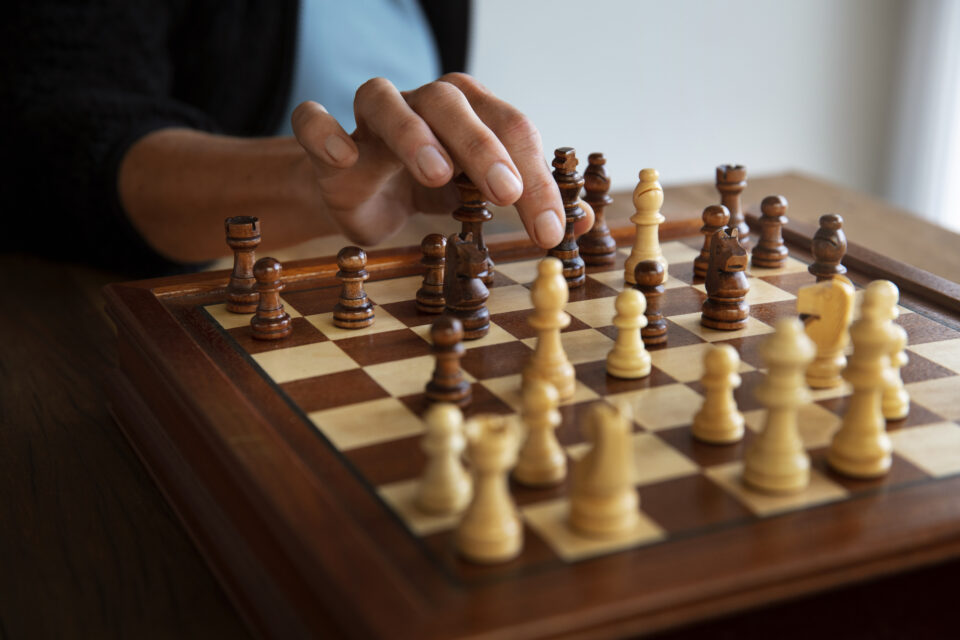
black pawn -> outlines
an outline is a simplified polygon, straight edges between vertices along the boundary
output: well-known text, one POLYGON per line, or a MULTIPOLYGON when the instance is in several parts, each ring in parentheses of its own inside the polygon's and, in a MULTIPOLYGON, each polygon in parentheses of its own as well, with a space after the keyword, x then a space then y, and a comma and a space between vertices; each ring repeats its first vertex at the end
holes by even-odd
POLYGON ((465 351, 462 342, 464 334, 461 321, 448 316, 441 316, 432 324, 431 331, 432 350, 436 359, 436 363, 431 380, 427 383, 425 392, 428 402, 443 402, 452 403, 464 408, 470 403, 472 395, 471 385, 465 379, 460 365, 460 361, 465 351))
POLYGON ((763 268, 777 268, 782 267, 788 256, 788 251, 784 243, 782 235, 782 226, 788 222, 786 214, 788 204, 785 197, 778 195, 772 195, 764 198, 761 204, 761 211, 762 215, 759 220, 760 234, 751 256, 752 265, 763 268))
POLYGON ((730 213, 724 205, 709 205, 702 212, 703 225, 700 230, 704 237, 704 241, 699 255, 694 259, 694 276, 698 278, 705 278, 708 270, 711 240, 716 232, 726 227, 730 221, 730 213))
POLYGON ((843 220, 841 216, 833 213, 821 216, 819 220, 819 228, 813 237, 811 251, 815 260, 808 268, 809 273, 816 276, 818 282, 831 279, 835 276, 844 275, 847 270, 841 263, 847 249, 847 242, 843 227, 843 220))
POLYGON ((282 279, 282 268, 279 262, 274 258, 266 257, 257 261, 253 267, 253 274, 256 281, 255 288, 259 295, 259 300, 255 314, 251 319, 252 337, 259 340, 274 340, 283 338, 291 334, 292 326, 290 317, 285 311, 279 295, 284 286, 282 279))
POLYGON ((446 238, 440 234, 430 234, 425 236, 421 244, 422 258, 421 263, 424 267, 424 273, 422 285, 416 293, 416 307, 421 313, 438 314, 443 312, 445 304, 443 293, 446 243, 446 238))
POLYGON ((573 148, 564 147, 555 150, 554 167, 553 176, 560 190, 565 213, 565 232, 560 244, 548 251, 548 255, 558 258, 563 262, 563 274, 570 289, 583 286, 585 279, 585 264, 579 253, 579 249, 575 237, 575 224, 586 215, 578 203, 584 179, 577 171, 578 161, 573 148))
POLYGON ((660 309, 664 290, 665 272, 662 265, 658 261, 652 260, 644 260, 637 264, 634 271, 635 283, 634 288, 644 294, 646 301, 646 312, 647 324, 641 331, 641 336, 645 346, 653 346, 667 343, 667 325, 660 309))
POLYGON ((363 282, 369 278, 369 274, 365 269, 367 257, 364 251, 358 247, 350 246, 341 249, 337 256, 337 262, 339 270, 336 275, 342 284, 339 300, 333 311, 333 321, 336 326, 347 329, 357 329, 367 327, 374 323, 374 310, 363 288, 363 282))

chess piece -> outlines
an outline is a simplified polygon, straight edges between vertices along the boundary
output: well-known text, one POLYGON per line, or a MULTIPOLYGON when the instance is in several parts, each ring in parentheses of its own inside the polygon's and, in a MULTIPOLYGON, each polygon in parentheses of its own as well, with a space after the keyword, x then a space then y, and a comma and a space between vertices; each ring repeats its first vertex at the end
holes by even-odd
POLYGON ((860 318, 851 325, 850 330, 853 352, 842 375, 854 387, 840 428, 834 436, 828 451, 827 461, 837 472, 856 478, 870 478, 882 476, 888 472, 892 463, 892 444, 886 432, 882 408, 882 394, 888 375, 888 357, 895 339, 888 323, 890 307, 896 304, 898 293, 896 287, 890 281, 881 280, 870 283, 863 296, 860 318))
POLYGON ((796 318, 782 318, 775 324, 775 332, 761 344, 760 355, 769 372, 756 390, 756 397, 767 410, 765 424, 744 457, 743 479, 752 488, 771 493, 794 493, 802 490, 809 485, 810 462, 800 435, 797 421, 798 409, 812 399, 804 380, 804 371, 815 355, 815 346, 804 332, 801 322, 796 318))
POLYGON ((762 215, 759 220, 760 236, 752 251, 751 262, 753 266, 763 268, 781 268, 788 257, 788 251, 784 243, 782 235, 782 226, 788 222, 786 212, 788 204, 785 197, 778 195, 772 195, 764 198, 761 204, 761 211, 762 215))
POLYGON ((464 377, 460 363, 465 350, 462 344, 463 330, 461 322, 449 316, 441 316, 431 325, 432 350, 436 359, 436 365, 430 381, 426 385, 425 395, 429 402, 450 403, 462 408, 468 406, 472 398, 471 384, 464 377))
POLYGON ((910 401, 909 395, 904 386, 900 371, 909 361, 905 351, 908 338, 905 328, 892 322, 899 316, 899 310, 897 304, 899 300, 899 290, 888 309, 887 325, 891 335, 891 341, 889 355, 889 364, 882 394, 882 412, 886 420, 900 420, 906 418, 909 413, 910 401))
POLYGON ((259 218, 247 216, 238 216, 225 219, 226 242, 234 253, 234 262, 226 293, 226 310, 235 313, 253 313, 257 310, 259 296, 255 288, 255 279, 253 270, 255 257, 255 250, 261 240, 259 218))
POLYGON ((816 346, 816 355, 806 372, 807 385, 817 389, 833 388, 842 385, 841 372, 846 365, 845 349, 849 341, 849 326, 852 318, 855 296, 854 287, 845 279, 838 278, 812 284, 799 289, 797 297, 797 310, 805 325, 805 332, 816 346))
POLYGON ((464 172, 455 177, 453 181, 459 192, 461 205, 453 212, 454 219, 461 222, 460 238, 464 239, 469 236, 473 238, 477 249, 483 258, 483 269, 478 277, 488 286, 492 285, 494 277, 494 264, 489 255, 489 251, 484 242, 482 231, 482 225, 492 219, 492 214, 488 208, 488 204, 484 199, 481 192, 464 172))
POLYGON ((812 240, 811 251, 815 261, 807 267, 809 272, 816 277, 818 282, 826 280, 838 275, 844 275, 847 270, 841 263, 847 249, 847 242, 843 227, 843 220, 841 216, 833 213, 822 215, 819 219, 819 227, 812 240))
POLYGON ((549 383, 541 380, 532 380, 523 390, 523 407, 522 416, 527 432, 527 436, 520 450, 517 463, 513 473, 514 478, 522 484, 535 487, 544 487, 556 485, 562 481, 566 474, 566 454, 556 438, 555 430, 562 420, 558 410, 559 396, 556 389, 549 383))
POLYGON ((341 281, 342 285, 338 303, 334 306, 333 317, 333 323, 338 327, 346 329, 357 329, 367 327, 374 323, 374 310, 363 288, 363 282, 370 277, 365 268, 367 261, 366 253, 358 247, 348 246, 339 251, 337 257, 338 270, 336 277, 341 281))
POLYGON ((421 263, 425 268, 422 285, 416 293, 416 307, 421 313, 436 314, 442 313, 445 307, 443 292, 446 245, 446 238, 440 234, 427 234, 421 243, 422 258, 421 263))
POLYGON ((465 429, 468 440, 468 452, 473 474, 473 496, 455 532, 455 543, 458 550, 465 558, 474 562, 489 564, 509 561, 520 554, 523 541, 523 526, 509 491, 507 474, 516 462, 518 438, 517 430, 509 417, 497 415, 481 415, 468 420, 465 429))
POLYGON ((623 290, 615 300, 616 313, 613 322, 617 329, 616 341, 606 360, 606 371, 611 376, 627 379, 637 379, 649 375, 651 370, 651 357, 645 349, 639 330, 648 323, 645 316, 646 302, 644 296, 637 289, 629 288, 623 290))
POLYGON ((692 426, 692 435, 698 440, 713 444, 730 444, 742 440, 744 433, 744 417, 738 409, 733 393, 741 384, 741 378, 739 374, 740 358, 736 350, 728 344, 712 346, 704 356, 704 373, 700 380, 705 389, 705 398, 702 406, 694 418, 692 426))
POLYGON ((573 530, 585 536, 606 538, 626 535, 636 527, 639 521, 639 498, 634 479, 634 452, 630 425, 621 413, 606 403, 598 402, 589 407, 584 427, 584 434, 593 447, 573 466, 570 493, 570 525, 573 530))
POLYGON ((648 347, 667 343, 667 325, 660 309, 664 288, 666 274, 661 264, 653 260, 645 260, 638 263, 634 271, 634 288, 643 294, 646 302, 646 325, 641 328, 641 335, 644 345, 648 347))
POLYGON ((744 299, 749 290, 749 285, 744 271, 747 263, 746 252, 740 244, 737 230, 731 227, 730 234, 723 230, 717 232, 711 241, 709 265, 705 283, 707 297, 702 306, 701 325, 710 328, 729 331, 742 329, 746 326, 749 313, 749 306, 744 299))
POLYGON ((420 444, 427 457, 427 463, 418 488, 415 500, 417 507, 426 513, 440 515, 458 514, 465 509, 472 495, 472 482, 460 459, 466 446, 462 414, 456 406, 441 402, 430 407, 424 416, 427 431, 420 444))
POLYGON ((489 312, 486 306, 489 291, 480 278, 486 268, 486 255, 476 247, 471 236, 464 238, 455 233, 447 239, 444 279, 444 297, 446 305, 446 312, 459 320, 463 325, 464 339, 471 340, 483 337, 489 332, 489 312))
POLYGON ((255 315, 251 319, 252 336, 259 340, 274 340, 284 338, 292 332, 292 326, 290 317, 285 311, 279 295, 284 286, 282 279, 282 266, 275 258, 265 257, 257 261, 253 268, 253 273, 256 280, 255 289, 259 296, 259 300, 255 315))
POLYGON ((560 259, 563 267, 563 275, 569 288, 581 287, 585 281, 585 266, 575 239, 574 224, 586 215, 579 205, 579 196, 585 180, 577 171, 578 162, 574 149, 567 147, 555 149, 553 176, 560 190, 566 220, 564 237, 558 245, 548 251, 548 255, 560 259))
POLYGON ((633 192, 633 204, 636 212, 629 219, 636 227, 635 241, 630 254, 625 263, 624 279, 627 283, 634 284, 634 271, 637 264, 644 260, 656 260, 667 272, 668 264, 662 253, 659 241, 659 226, 665 219, 660 210, 663 203, 663 191, 659 181, 659 173, 654 169, 647 168, 640 171, 638 183, 633 192))
POLYGON ((700 230, 704 237, 704 241, 699 255, 694 259, 694 276, 698 278, 705 278, 708 270, 711 241, 716 232, 725 229, 730 221, 729 211, 722 205, 709 205, 702 212, 703 225, 700 230))
POLYGON ((568 300, 569 292, 562 271, 562 264, 558 259, 547 256, 538 264, 538 275, 531 288, 531 295, 534 311, 528 318, 528 322, 538 335, 535 349, 523 371, 522 377, 524 389, 534 379, 544 380, 555 387, 562 401, 572 398, 575 390, 575 372, 564 351, 559 332, 570 324, 570 317, 563 310, 568 300))
POLYGON ((721 165, 716 168, 716 187, 721 197, 721 204, 727 208, 730 214, 729 226, 737 230, 742 243, 746 243, 748 239, 750 230, 746 222, 741 205, 741 194, 747 185, 747 172, 746 167, 739 165, 721 165))
POLYGON ((586 195, 583 200, 593 208, 595 215, 593 227, 585 234, 578 239, 579 252, 586 265, 608 265, 614 263, 616 254, 616 242, 612 237, 604 216, 604 209, 614 201, 608 194, 611 184, 605 170, 606 160, 602 153, 591 153, 588 158, 588 166, 583 175, 586 195))

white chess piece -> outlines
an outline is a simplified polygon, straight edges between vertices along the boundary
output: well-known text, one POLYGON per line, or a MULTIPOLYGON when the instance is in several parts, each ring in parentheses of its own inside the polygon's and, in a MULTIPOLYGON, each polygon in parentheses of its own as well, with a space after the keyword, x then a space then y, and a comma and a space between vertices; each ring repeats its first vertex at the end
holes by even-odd
POLYGON ((535 487, 556 485, 562 481, 566 475, 566 454, 556 438, 555 430, 562 420, 557 408, 560 396, 552 385, 541 380, 533 380, 523 389, 523 419, 527 433, 525 441, 520 450, 513 477, 520 483, 535 487))
POLYGON ((609 374, 615 377, 627 379, 643 378, 651 373, 651 358, 642 341, 640 331, 647 323, 646 312, 646 300, 641 292, 631 287, 622 291, 615 300, 616 315, 613 321, 618 330, 615 343, 606 360, 606 369, 609 374))
POLYGON ((630 219, 636 227, 635 241, 630 254, 625 263, 624 278, 627 283, 635 284, 634 270, 637 264, 644 260, 655 260, 661 264, 667 274, 668 263, 662 252, 659 241, 659 226, 665 219, 660 210, 663 203, 663 191, 659 181, 659 173, 654 169, 648 168, 640 171, 638 183, 633 193, 633 201, 635 212, 630 219))
POLYGON ((573 467, 570 497, 570 511, 569 520, 571 528, 578 533, 590 537, 615 537, 629 533, 639 523, 639 497, 634 481, 634 458, 630 425, 621 413, 602 401, 591 406, 588 411, 584 428, 585 434, 593 446, 573 467))
POLYGON ((882 408, 882 394, 888 375, 888 363, 891 346, 895 339, 889 323, 889 307, 896 304, 898 293, 894 284, 885 280, 871 282, 865 291, 861 307, 860 318, 851 325, 850 333, 854 348, 842 375, 854 388, 840 428, 834 436, 828 451, 828 463, 838 472, 856 478, 869 478, 881 476, 888 472, 892 463, 892 445, 886 431, 882 408))
POLYGON ((852 318, 855 295, 853 286, 844 278, 835 278, 802 287, 798 292, 797 303, 797 313, 808 317, 805 321, 805 333, 816 344, 817 352, 815 358, 807 368, 806 381, 813 388, 830 388, 840 386, 842 382, 841 372, 846 364, 844 350, 849 342, 849 328, 852 318))
POLYGON ((512 418, 496 415, 482 415, 469 419, 465 428, 469 445, 469 458, 473 472, 473 496, 455 532, 456 547, 465 558, 478 563, 491 563, 506 562, 520 554, 523 541, 523 526, 509 490, 508 478, 510 470, 517 461, 518 433, 512 418))
POLYGON ((692 428, 692 435, 699 440, 713 444, 729 444, 742 440, 744 433, 744 418, 738 408, 732 391, 741 385, 741 378, 738 372, 740 364, 739 354, 730 344, 713 345, 704 355, 704 372, 701 381, 705 389, 705 397, 702 407, 694 417, 692 428))
POLYGON ((907 345, 908 337, 905 329, 893 322, 900 315, 897 305, 898 299, 891 304, 888 315, 888 325, 892 335, 892 340, 889 355, 889 366, 882 396, 882 412, 886 420, 900 420, 906 418, 909 413, 910 403, 909 394, 905 388, 900 371, 908 362, 908 357, 905 350, 907 345))
POLYGON ((461 457, 466 445, 466 439, 463 432, 463 418, 458 406, 446 403, 440 403, 432 405, 424 417, 427 427, 426 433, 422 441, 422 447, 428 459, 416 496, 416 504, 424 512, 434 514, 453 514, 461 512, 467 505, 472 494, 472 482, 461 461, 461 457))
POLYGON ((806 368, 815 356, 816 346, 806 335, 799 319, 790 317, 779 320, 775 326, 775 333, 761 345, 760 355, 768 370, 768 374, 756 390, 757 399, 767 408, 765 425, 744 457, 744 481, 753 488, 772 493, 789 493, 801 491, 809 485, 810 462, 799 433, 797 415, 799 407, 809 402, 811 397, 804 378, 806 368))
POLYGON ((561 401, 571 399, 575 390, 575 372, 564 351, 559 332, 570 324, 570 316, 563 311, 569 297, 569 289, 562 273, 562 262, 554 257, 546 257, 538 264, 538 275, 531 288, 531 297, 534 309, 528 320, 529 324, 538 334, 535 350, 523 371, 522 378, 524 387, 534 379, 543 380, 553 385, 559 394, 561 401))

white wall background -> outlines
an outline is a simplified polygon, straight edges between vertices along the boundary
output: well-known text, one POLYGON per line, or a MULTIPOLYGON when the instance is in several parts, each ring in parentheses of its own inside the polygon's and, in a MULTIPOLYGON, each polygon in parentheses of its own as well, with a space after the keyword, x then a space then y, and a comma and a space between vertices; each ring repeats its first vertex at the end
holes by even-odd
POLYGON ((494 92, 521 108, 540 129, 547 153, 557 146, 575 146, 583 162, 590 151, 604 151, 615 188, 632 188, 640 168, 657 167, 665 184, 712 180, 716 164, 744 163, 752 175, 798 169, 883 197, 890 138, 904 4, 895 0, 558 0, 549 2, 516 0, 475 0, 469 69, 494 92))

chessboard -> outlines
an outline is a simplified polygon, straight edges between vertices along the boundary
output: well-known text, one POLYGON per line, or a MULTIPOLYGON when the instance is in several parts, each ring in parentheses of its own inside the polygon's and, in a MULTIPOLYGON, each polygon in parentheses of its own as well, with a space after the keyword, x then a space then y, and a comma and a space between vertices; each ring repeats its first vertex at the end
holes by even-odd
MULTIPOLYGON (((624 247, 613 265, 588 268, 584 285, 571 291, 562 343, 577 373, 574 397, 562 405, 557 437, 572 462, 586 451, 581 422, 586 408, 597 402, 629 405, 641 521, 633 535, 607 542, 578 537, 566 525, 568 484, 539 490, 510 483, 525 529, 521 556, 503 564, 479 565, 460 558, 453 544, 455 517, 423 515, 413 501, 426 458, 422 450, 424 389, 434 365, 428 337, 434 317, 417 311, 414 297, 421 280, 419 249, 371 252, 365 288, 377 316, 370 327, 345 331, 331 322, 340 289, 333 257, 284 265, 283 304, 292 318, 292 335, 276 342, 251 339, 250 316, 225 311, 226 272, 111 285, 106 292, 109 312, 117 324, 119 367, 111 392, 115 416, 247 621, 268 637, 469 637, 620 636, 647 632, 960 556, 960 300, 955 285, 851 244, 845 263, 858 290, 877 277, 891 279, 901 288, 899 324, 908 331, 908 362, 901 373, 912 402, 908 418, 887 425, 894 450, 892 470, 877 480, 853 480, 834 473, 826 463, 826 449, 845 409, 850 387, 813 391, 813 402, 800 410, 801 436, 813 464, 809 488, 795 495, 773 496, 749 490, 741 481, 743 454, 762 424, 764 412, 753 393, 764 372, 758 349, 781 317, 796 315, 797 289, 815 281, 807 270, 812 229, 792 224, 783 230, 791 255, 780 269, 749 268, 750 316, 746 328, 734 332, 705 329, 698 322, 705 289, 692 276, 701 243, 698 219, 661 225, 661 247, 670 266, 661 305, 668 327, 668 342, 650 349, 653 372, 643 379, 623 380, 608 376, 603 363, 615 340, 613 300, 623 286, 624 247), (705 350, 717 343, 731 344, 740 355, 742 384, 734 394, 748 426, 743 442, 723 446, 700 443, 690 435, 691 418, 703 402, 702 363, 705 350)), ((488 240, 496 268, 488 302, 490 332, 466 344, 462 365, 474 393, 465 415, 519 412, 521 371, 533 348, 530 289, 541 254, 519 237, 488 240)), ((629 230, 614 230, 623 248, 629 230)))

